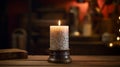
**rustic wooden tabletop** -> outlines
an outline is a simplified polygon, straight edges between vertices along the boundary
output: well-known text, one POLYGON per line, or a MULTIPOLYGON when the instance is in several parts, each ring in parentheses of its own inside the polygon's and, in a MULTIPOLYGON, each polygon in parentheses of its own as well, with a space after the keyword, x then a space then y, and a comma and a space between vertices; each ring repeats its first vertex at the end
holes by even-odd
POLYGON ((68 64, 63 64, 49 63, 47 60, 49 56, 47 55, 30 55, 29 54, 28 59, 19 59, 5 60, 0 60, 0 67, 120 67, 120 56, 92 56, 94 55, 90 56, 92 55, 89 56, 85 55, 87 56, 82 55, 84 56, 79 55, 81 56, 76 55, 72 55, 71 57, 72 59, 72 63, 68 64))

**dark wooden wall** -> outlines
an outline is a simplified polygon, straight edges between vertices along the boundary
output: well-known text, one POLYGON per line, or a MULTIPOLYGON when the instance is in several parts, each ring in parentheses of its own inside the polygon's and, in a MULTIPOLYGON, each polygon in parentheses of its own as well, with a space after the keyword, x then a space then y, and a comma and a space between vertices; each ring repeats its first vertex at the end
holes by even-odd
POLYGON ((1 49, 5 48, 9 48, 8 41, 8 16, 7 13, 8 15, 7 10, 7 4, 8 6, 7 0, 0 0, 0 47, 1 49))
MULTIPOLYGON (((11 38, 12 32, 16 29, 20 27, 21 21, 21 16, 23 17, 28 14, 29 10, 28 6, 29 0, 1 0, 0 3, 0 9, 1 11, 0 18, 1 16, 0 21, 0 31, 1 29, 0 36, 1 37, 0 40, 1 40, 0 43, 1 43, 0 48, 9 48, 11 45, 11 40, 12 42, 11 38)), ((91 45, 85 43, 83 44, 84 43, 80 43, 84 41, 79 41, 83 38, 78 38, 79 42, 78 40, 77 43, 71 40, 70 41, 70 46, 72 54, 86 54, 84 53, 89 54, 105 54, 103 53, 108 54, 104 52, 106 51, 107 52, 111 52, 110 54, 114 53, 117 54, 117 52, 119 48, 120 47, 114 47, 113 49, 108 47, 102 43, 101 42, 99 43, 94 44, 93 42, 91 45), (96 46, 96 44, 100 44, 98 45, 100 46, 96 46)), ((57 7, 60 8, 64 8, 65 11, 68 11, 70 6, 79 6, 79 8, 85 11, 87 10, 87 6, 85 10, 84 10, 83 6, 86 6, 82 4, 84 3, 79 3, 75 1, 77 0, 32 0, 31 9, 32 7, 33 14, 37 12, 38 14, 39 10, 37 9, 42 8, 50 8, 48 7, 53 8, 57 7)), ((41 27, 40 31, 44 32, 46 29, 47 33, 43 33, 43 34, 48 36, 47 37, 43 37, 43 38, 47 38, 47 41, 38 40, 34 43, 31 45, 28 44, 27 47, 30 46, 32 46, 26 50, 29 50, 30 52, 30 54, 48 54, 49 44, 49 32, 48 27, 47 29, 45 28, 44 27, 43 31, 41 27), (43 44, 40 42, 44 42, 43 44)), ((105 18, 109 16, 107 15, 110 13, 112 13, 107 10, 109 7, 109 10, 114 9, 113 5, 112 6, 113 8, 111 8, 111 5, 106 5, 103 11, 102 10, 103 18, 103 19, 107 19, 105 18)), ((92 40, 97 41, 95 40, 100 41, 99 37, 96 37, 99 39, 92 40)), ((84 15, 81 14, 83 18, 84 15)), ((34 38, 38 37, 40 36, 37 36, 34 38)), ((40 38, 42 39, 41 35, 40 38)), ((41 25, 43 24, 42 22, 41 25)), ((99 0, 97 0, 99 1, 101 1, 99 0)), ((85 13, 84 11, 83 13, 85 13)), ((38 27, 37 29, 39 29, 38 27)), ((86 40, 85 38, 84 42, 85 40, 86 40)), ((102 1, 104 0, 101 0, 102 1)))

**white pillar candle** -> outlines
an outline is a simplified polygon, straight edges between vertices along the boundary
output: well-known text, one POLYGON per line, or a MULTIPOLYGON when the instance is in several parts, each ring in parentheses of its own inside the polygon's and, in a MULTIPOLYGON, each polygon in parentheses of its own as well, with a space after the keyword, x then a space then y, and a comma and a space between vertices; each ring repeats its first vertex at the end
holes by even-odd
POLYGON ((57 26, 50 26, 50 50, 69 50, 69 26, 60 26, 60 19, 58 22, 59 25, 57 26))

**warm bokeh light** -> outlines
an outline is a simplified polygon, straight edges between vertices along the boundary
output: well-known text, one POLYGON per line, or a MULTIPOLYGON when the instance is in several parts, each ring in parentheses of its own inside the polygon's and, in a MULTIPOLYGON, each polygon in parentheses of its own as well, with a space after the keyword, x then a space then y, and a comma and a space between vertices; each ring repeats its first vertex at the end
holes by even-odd
POLYGON ((61 25, 61 21, 59 19, 58 21, 58 25, 60 26, 61 25))
POLYGON ((109 43, 109 47, 113 47, 113 43, 109 43))
POLYGON ((120 16, 118 18, 120 21, 120 16))
POLYGON ((74 32, 74 36, 80 36, 80 32, 76 31, 74 32))
POLYGON ((118 42, 120 39, 120 37, 117 37, 118 42))
POLYGON ((96 7, 96 11, 99 12, 100 12, 100 9, 96 7))
POLYGON ((119 31, 120 33, 120 28, 119 31))

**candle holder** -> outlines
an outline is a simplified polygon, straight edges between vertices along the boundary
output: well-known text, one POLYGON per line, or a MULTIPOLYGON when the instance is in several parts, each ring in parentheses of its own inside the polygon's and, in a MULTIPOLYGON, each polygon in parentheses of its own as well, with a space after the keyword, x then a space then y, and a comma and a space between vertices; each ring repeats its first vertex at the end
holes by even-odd
POLYGON ((69 50, 50 50, 50 55, 48 59, 48 62, 55 63, 62 63, 67 64, 72 62, 72 59, 70 58, 70 54, 69 50))

